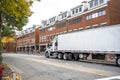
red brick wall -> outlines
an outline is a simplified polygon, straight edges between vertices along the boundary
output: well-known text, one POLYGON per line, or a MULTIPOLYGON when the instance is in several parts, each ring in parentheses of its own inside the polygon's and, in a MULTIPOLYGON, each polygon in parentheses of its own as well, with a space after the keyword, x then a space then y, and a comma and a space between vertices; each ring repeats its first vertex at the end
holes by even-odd
POLYGON ((16 52, 16 48, 17 42, 16 44, 17 39, 16 41, 16 36, 13 36, 14 40, 13 42, 6 43, 5 48, 6 48, 6 52, 16 52))
POLYGON ((35 39, 35 33, 32 33, 34 34, 29 36, 27 35, 32 34, 30 33, 25 35, 24 35, 18 38, 17 39, 17 47, 22 46, 35 45, 35 42, 29 42, 29 45, 27 42, 26 44, 22 42, 30 40, 35 39))
POLYGON ((35 31, 35 43, 38 44, 39 44, 39 32, 40 32, 38 27, 35 31))
POLYGON ((109 18, 110 22, 109 24, 112 25, 116 24, 120 24, 120 0, 111 0, 108 4, 109 16, 110 20, 109 18))
POLYGON ((6 47, 6 51, 9 52, 15 52, 16 51, 16 47, 14 43, 12 41, 11 43, 7 43, 6 47))
POLYGON ((12 42, 10 42, 6 44, 6 52, 16 52, 16 44, 12 42))

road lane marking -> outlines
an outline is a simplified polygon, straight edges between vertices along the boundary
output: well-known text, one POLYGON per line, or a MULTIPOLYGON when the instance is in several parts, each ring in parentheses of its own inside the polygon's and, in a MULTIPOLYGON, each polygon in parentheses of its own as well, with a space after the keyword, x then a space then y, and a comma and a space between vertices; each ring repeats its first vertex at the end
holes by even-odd
POLYGON ((22 74, 23 72, 23 71, 16 67, 10 64, 9 66, 12 70, 13 71, 17 73, 22 74))
POLYGON ((97 80, 120 80, 120 76, 115 76, 113 77, 104 78, 98 79, 94 79, 97 80))
POLYGON ((39 62, 45 64, 49 65, 47 64, 54 66, 64 68, 73 70, 82 72, 96 75, 103 76, 109 76, 111 75, 107 73, 102 71, 90 69, 84 67, 80 67, 78 68, 64 65, 59 63, 55 63, 45 60, 39 60, 27 58, 23 58, 21 59, 31 60, 29 61, 39 62))

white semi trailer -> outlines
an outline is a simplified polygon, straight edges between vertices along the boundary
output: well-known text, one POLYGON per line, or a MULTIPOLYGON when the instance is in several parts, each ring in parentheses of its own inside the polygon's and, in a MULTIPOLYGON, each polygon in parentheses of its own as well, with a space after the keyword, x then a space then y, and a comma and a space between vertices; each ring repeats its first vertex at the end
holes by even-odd
POLYGON ((112 63, 116 62, 119 67, 120 65, 120 23, 119 25, 115 25, 104 27, 90 29, 79 31, 69 33, 61 34, 55 37, 51 43, 49 44, 48 44, 45 55, 48 59, 48 57, 52 57, 60 59, 71 60, 81 60, 79 59, 86 60, 98 60, 108 62, 112 62, 112 63))

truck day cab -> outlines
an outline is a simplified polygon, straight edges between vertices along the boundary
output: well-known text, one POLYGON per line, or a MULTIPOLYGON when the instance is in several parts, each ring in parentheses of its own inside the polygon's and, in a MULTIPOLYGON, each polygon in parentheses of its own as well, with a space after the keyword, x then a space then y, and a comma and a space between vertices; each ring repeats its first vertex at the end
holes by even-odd
POLYGON ((55 37, 53 40, 47 47, 45 55, 47 58, 50 57, 59 58, 57 59, 72 60, 80 60, 78 59, 85 60, 98 60, 112 63, 116 63, 119 67, 120 65, 120 23, 119 25, 115 25, 104 27, 95 28, 91 29, 83 30, 69 33, 61 34, 55 37))

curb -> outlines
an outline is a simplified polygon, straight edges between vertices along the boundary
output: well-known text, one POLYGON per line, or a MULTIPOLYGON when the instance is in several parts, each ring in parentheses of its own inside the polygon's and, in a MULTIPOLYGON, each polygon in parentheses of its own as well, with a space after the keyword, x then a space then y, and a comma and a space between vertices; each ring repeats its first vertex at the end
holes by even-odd
POLYGON ((8 66, 12 71, 12 78, 11 76, 3 77, 3 80, 22 80, 22 78, 20 74, 16 72, 15 71, 12 66, 8 65, 8 66))

